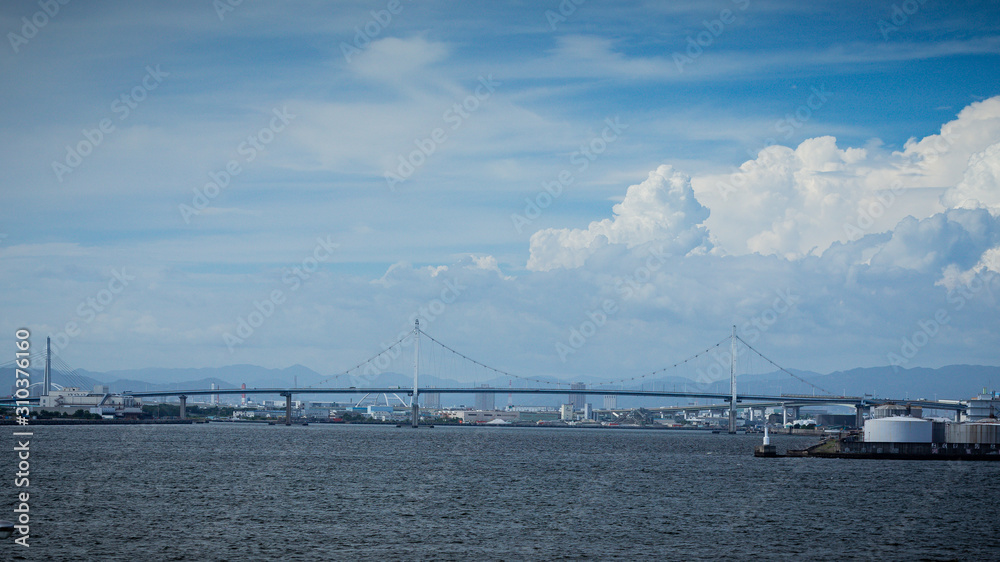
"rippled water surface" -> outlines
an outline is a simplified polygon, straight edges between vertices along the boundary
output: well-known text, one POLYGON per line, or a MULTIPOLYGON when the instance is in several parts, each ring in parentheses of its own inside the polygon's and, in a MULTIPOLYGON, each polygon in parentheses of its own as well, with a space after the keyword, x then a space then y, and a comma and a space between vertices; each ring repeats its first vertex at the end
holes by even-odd
MULTIPOLYGON (((0 543, 1 558, 36 560, 214 560, 485 559, 489 560, 614 559, 706 560, 742 558, 793 559, 1000 559, 1000 463, 753 458, 752 449, 760 437, 673 431, 468 427, 405 428, 348 425, 272 426, 215 423, 210 425, 36 427, 31 446, 31 548, 0 543)), ((8 452, 3 462, 4 520, 12 517, 14 456, 8 452)), ((779 449, 811 445, 813 438, 774 437, 779 449)))

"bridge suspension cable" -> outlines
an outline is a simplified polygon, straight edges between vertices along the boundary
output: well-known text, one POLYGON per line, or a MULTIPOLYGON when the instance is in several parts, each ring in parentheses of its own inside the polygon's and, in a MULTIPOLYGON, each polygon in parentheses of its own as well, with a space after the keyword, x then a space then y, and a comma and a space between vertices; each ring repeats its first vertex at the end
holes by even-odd
POLYGON ((303 388, 315 388, 329 381, 334 380, 342 376, 349 376, 353 371, 372 363, 379 358, 387 354, 413 335, 412 330, 401 337, 394 343, 377 354, 361 362, 353 367, 335 375, 326 378, 312 385, 303 388))
POLYGON ((594 383, 595 387, 628 382, 647 378, 664 372, 689 362, 709 352, 727 342, 733 337, 728 336, 716 344, 705 349, 683 360, 674 364, 649 373, 632 377, 594 383))
POLYGON ((561 386, 568 386, 568 383, 531 378, 517 375, 498 369, 486 365, 461 353, 437 340, 422 330, 419 330, 419 333, 446 350, 478 366, 501 375, 516 378, 522 380, 544 384, 553 384, 561 386))
POLYGON ((828 395, 832 395, 834 394, 796 375, 773 361, 759 352, 748 343, 743 340, 739 336, 735 336, 737 340, 744 344, 748 348, 760 357, 781 371, 806 384, 828 395))
MULTIPOLYGON (((50 360, 51 371, 51 383, 55 383, 55 377, 58 376, 60 380, 60 385, 64 387, 75 387, 84 390, 89 390, 94 381, 79 372, 80 368, 75 368, 69 365, 57 355, 53 354, 50 360)), ((45 363, 46 356, 43 348, 31 352, 29 358, 32 370, 39 370, 45 363)), ((11 368, 16 367, 16 359, 0 364, 0 369, 11 368)))

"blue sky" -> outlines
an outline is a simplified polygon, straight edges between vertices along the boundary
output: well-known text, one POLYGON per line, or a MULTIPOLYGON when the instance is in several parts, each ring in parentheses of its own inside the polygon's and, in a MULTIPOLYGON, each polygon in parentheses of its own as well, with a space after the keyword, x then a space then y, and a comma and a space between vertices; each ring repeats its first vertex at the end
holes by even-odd
POLYGON ((50 17, 37 2, 5 3, 0 20, 7 42, 0 51, 0 151, 4 175, 0 221, 1 329, 10 334, 23 325, 60 340, 59 353, 68 363, 93 370, 251 363, 276 368, 298 363, 331 375, 377 352, 453 282, 465 288, 426 328, 469 354, 512 371, 566 378, 660 368, 722 339, 735 324, 788 367, 819 371, 902 362, 907 367, 965 363, 998 365, 1000 225, 1000 6, 986 2, 850 2, 832 6, 776 1, 451 3, 303 2, 276 6, 245 2, 221 13, 211 1, 169 3, 68 2, 50 17), (234 346, 224 338, 277 289, 285 297, 251 336, 234 346), (557 351, 610 299, 617 311, 572 353, 557 351), (774 303, 781 294, 793 296, 789 307, 774 303))

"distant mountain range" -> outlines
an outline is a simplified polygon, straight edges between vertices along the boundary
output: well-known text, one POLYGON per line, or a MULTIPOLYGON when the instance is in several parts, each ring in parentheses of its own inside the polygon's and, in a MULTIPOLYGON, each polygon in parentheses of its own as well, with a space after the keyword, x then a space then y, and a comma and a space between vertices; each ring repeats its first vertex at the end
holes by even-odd
MULTIPOLYGON (((890 367, 859 368, 822 375, 806 371, 792 371, 801 381, 780 370, 764 374, 738 376, 738 392, 752 394, 845 394, 851 396, 870 396, 895 398, 966 399, 986 389, 1000 389, 1000 366, 951 365, 939 368, 917 368, 905 369, 890 367)), ((302 365, 295 365, 282 369, 270 369, 252 365, 233 365, 216 368, 144 369, 95 372, 79 369, 69 374, 54 372, 53 383, 90 390, 96 385, 107 385, 111 392, 192 389, 210 389, 214 383, 220 389, 238 389, 244 382, 248 388, 305 387, 401 387, 401 393, 412 383, 412 376, 389 372, 370 377, 324 376, 302 365)), ((729 378, 700 383, 686 378, 673 376, 647 380, 639 379, 613 388, 642 388, 646 390, 699 391, 725 393, 729 391, 729 378)), ((500 388, 509 387, 550 386, 518 379, 496 378, 476 382, 500 388)), ((513 395, 513 402, 518 405, 553 405, 559 402, 552 396, 513 395)), ((468 383, 421 374, 421 386, 446 387, 468 387, 468 383)), ((619 407, 664 405, 664 400, 618 398, 619 407)), ((339 401, 358 400, 358 395, 317 394, 300 397, 308 400, 339 401)), ((13 368, 0 369, 0 386, 7 395, 14 384, 15 374, 13 368)), ((467 395, 446 395, 441 398, 444 405, 473 404, 471 393, 467 395)), ((604 406, 597 389, 588 400, 596 407, 604 406)), ((501 408, 507 404, 507 396, 498 393, 495 404, 501 408)), ((41 383, 42 371, 32 370, 32 382, 41 383)), ((592 385, 600 381, 595 378, 582 377, 579 381, 592 385)), ((669 404, 684 403, 684 399, 666 399, 669 404)), ((566 384, 566 382, 540 376, 539 379, 566 384)))

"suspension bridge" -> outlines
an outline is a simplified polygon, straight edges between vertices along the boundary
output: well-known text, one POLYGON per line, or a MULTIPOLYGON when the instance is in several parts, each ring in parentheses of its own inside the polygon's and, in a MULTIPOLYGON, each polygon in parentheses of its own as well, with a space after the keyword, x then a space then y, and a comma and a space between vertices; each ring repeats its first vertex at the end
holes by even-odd
MULTIPOLYGON (((777 405, 794 407, 823 404, 854 406, 858 427, 862 423, 864 410, 869 407, 889 403, 901 403, 930 409, 964 411, 965 405, 958 401, 912 400, 835 395, 774 362, 737 335, 734 325, 731 335, 683 360, 653 371, 628 377, 588 384, 585 388, 563 381, 516 374, 489 366, 456 350, 423 331, 417 319, 413 328, 380 352, 346 370, 310 386, 237 388, 197 388, 123 392, 123 396, 139 398, 179 397, 181 418, 186 417, 186 400, 192 396, 247 395, 277 395, 285 398, 285 424, 291 425, 292 396, 326 394, 408 396, 411 427, 418 427, 420 422, 420 395, 430 393, 441 395, 456 394, 560 395, 564 396, 585 395, 699 399, 716 402, 701 408, 728 410, 729 432, 735 434, 737 426, 737 410, 777 405), (729 392, 627 388, 701 360, 714 353, 713 366, 718 367, 728 357, 729 392), (421 386, 421 340, 430 344, 424 353, 437 354, 437 368, 430 371, 440 371, 443 358, 495 378, 516 379, 521 383, 547 386, 421 386), (794 395, 736 392, 739 361, 751 357, 811 388, 813 395, 794 395), (400 361, 406 361, 402 349, 413 345, 412 366, 412 385, 376 386, 369 383, 400 361), (343 378, 349 379, 350 385, 321 386, 343 378)), ((74 379, 85 379, 58 358, 54 359, 65 386, 73 384, 74 379)), ((44 357, 46 366, 44 382, 42 394, 60 386, 51 382, 50 365, 53 359, 47 351, 44 357)), ((716 379, 700 383, 692 381, 695 386, 708 387, 716 379)))

